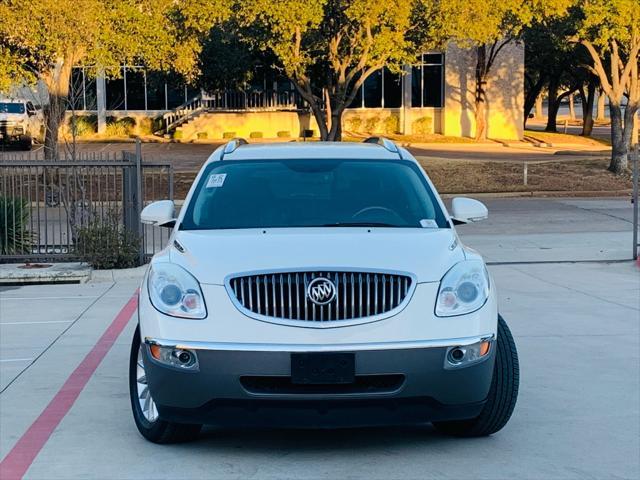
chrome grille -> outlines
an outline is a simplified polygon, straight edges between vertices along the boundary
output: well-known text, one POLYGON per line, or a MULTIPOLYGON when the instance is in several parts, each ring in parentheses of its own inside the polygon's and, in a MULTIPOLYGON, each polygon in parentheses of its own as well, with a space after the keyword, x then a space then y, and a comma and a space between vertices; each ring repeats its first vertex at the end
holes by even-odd
POLYGON ((407 297, 413 285, 412 277, 405 274, 370 272, 336 271, 303 271, 293 272, 261 273, 234 277, 229 280, 228 285, 231 293, 235 298, 240 309, 253 313, 260 317, 283 320, 311 322, 328 322, 342 320, 358 320, 390 312, 400 306, 407 297), (314 278, 325 278, 331 280, 335 287, 336 294, 334 299, 326 305, 317 305, 307 297, 307 287, 314 278))

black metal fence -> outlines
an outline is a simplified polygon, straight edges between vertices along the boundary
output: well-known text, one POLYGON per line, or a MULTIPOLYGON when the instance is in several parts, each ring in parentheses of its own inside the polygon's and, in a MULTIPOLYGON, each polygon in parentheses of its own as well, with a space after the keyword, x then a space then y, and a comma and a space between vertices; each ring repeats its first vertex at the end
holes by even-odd
MULTIPOLYGON (((0 262, 33 261, 61 261, 82 260, 87 257, 87 242, 83 241, 83 235, 93 228, 94 234, 102 235, 106 232, 115 232, 114 238, 123 233, 127 235, 134 247, 138 246, 138 263, 143 263, 166 244, 170 230, 140 224, 140 212, 145 205, 155 200, 173 199, 173 172, 171 164, 143 162, 139 143, 135 152, 123 152, 119 154, 65 154, 54 160, 45 160, 37 154, 32 155, 0 153, 0 262)), ((109 248, 108 239, 104 247, 109 248)))

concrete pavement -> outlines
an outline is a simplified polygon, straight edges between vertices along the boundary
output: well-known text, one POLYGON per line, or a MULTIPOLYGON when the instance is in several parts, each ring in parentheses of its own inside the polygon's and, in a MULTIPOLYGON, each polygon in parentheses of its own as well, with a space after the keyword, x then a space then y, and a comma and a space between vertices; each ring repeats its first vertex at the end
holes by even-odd
MULTIPOLYGON (((462 239, 495 262, 519 262, 489 266, 499 289, 500 307, 514 334, 519 351, 522 373, 519 401, 509 425, 490 438, 460 440, 439 435, 431 427, 360 429, 329 431, 246 430, 237 431, 205 429, 199 441, 184 445, 158 446, 142 440, 131 419, 126 377, 129 345, 136 319, 131 320, 105 357, 70 410, 52 434, 27 471, 26 478, 44 479, 93 478, 391 478, 637 478, 640 473, 639 444, 640 418, 640 268, 633 262, 526 264, 528 260, 600 258, 599 238, 619 238, 619 248, 607 247, 601 257, 629 258, 630 244, 629 206, 622 200, 489 199, 490 220, 459 229, 462 239), (622 248, 625 236, 629 241, 629 249, 622 248)), ((4 457, 46 406, 135 291, 138 279, 123 279, 119 281, 78 285, 3 287, 0 291, 0 323, 25 322, 22 326, 0 325, 0 358, 9 359, 22 354, 37 360, 17 366, 20 375, 0 364, 3 385, 12 382, 0 395, 0 458, 4 457), (63 321, 67 324, 26 324, 36 320, 63 321)))

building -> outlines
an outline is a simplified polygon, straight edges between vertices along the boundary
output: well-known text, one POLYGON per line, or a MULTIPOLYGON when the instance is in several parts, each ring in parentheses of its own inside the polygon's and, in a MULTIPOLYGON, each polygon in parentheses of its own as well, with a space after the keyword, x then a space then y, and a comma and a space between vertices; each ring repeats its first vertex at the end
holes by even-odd
MULTIPOLYGON (((202 139, 220 139, 232 136, 256 137, 299 136, 306 130, 318 131, 317 126, 290 82, 277 77, 267 69, 256 72, 251 84, 241 91, 228 91, 208 94, 180 84, 161 74, 147 71, 139 66, 123 66, 120 78, 107 79, 83 67, 74 68, 72 81, 73 103, 76 115, 98 115, 102 125, 108 117, 154 118, 158 132, 164 129, 183 141, 202 139)), ((405 67, 403 74, 395 74, 384 68, 368 78, 355 99, 343 116, 343 130, 349 132, 421 134, 436 133, 451 136, 474 137, 475 55, 474 50, 463 50, 451 44, 445 52, 425 52, 414 65, 405 67)), ((488 138, 518 140, 523 138, 524 68, 524 50, 522 45, 510 44, 500 53, 487 85, 488 138)))

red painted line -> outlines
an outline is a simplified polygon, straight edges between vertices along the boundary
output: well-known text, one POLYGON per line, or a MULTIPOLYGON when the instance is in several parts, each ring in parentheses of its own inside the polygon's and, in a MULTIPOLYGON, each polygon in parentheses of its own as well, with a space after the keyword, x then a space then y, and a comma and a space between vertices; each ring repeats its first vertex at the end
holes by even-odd
POLYGON ((51 401, 2 461, 0 465, 0 479, 5 480, 18 480, 22 478, 59 424, 72 407, 85 386, 124 328, 137 308, 137 292, 121 310, 91 350, 69 377, 51 401))

